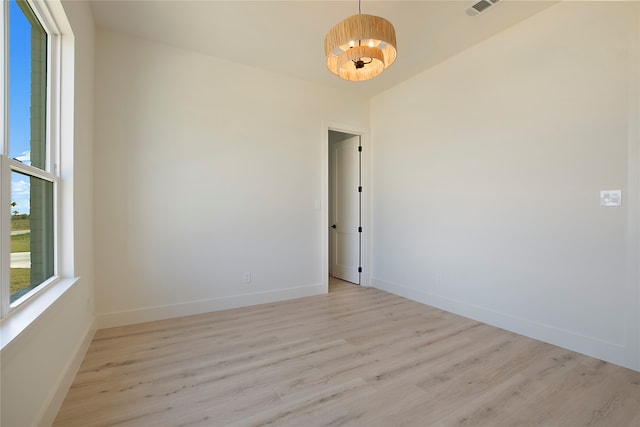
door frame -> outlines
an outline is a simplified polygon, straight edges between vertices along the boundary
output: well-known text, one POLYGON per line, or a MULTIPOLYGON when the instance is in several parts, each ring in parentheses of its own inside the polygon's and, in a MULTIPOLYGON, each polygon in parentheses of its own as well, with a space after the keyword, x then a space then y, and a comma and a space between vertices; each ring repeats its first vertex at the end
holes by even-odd
POLYGON ((322 172, 321 199, 320 205, 321 209, 321 222, 320 226, 321 238, 321 268, 323 288, 328 292, 329 263, 329 137, 329 131, 335 131, 360 136, 360 143, 363 148, 361 154, 361 184, 363 188, 361 199, 361 225, 363 229, 361 236, 361 262, 362 272, 360 276, 360 286, 370 286, 370 275, 371 271, 370 260, 370 219, 371 183, 370 176, 371 146, 368 130, 354 125, 331 122, 322 122, 321 152, 321 168, 322 172))

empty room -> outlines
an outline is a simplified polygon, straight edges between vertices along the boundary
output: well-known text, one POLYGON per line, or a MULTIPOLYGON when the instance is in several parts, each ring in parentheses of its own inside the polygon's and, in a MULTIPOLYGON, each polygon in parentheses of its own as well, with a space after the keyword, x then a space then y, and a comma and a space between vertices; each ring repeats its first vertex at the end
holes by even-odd
POLYGON ((0 425, 7 427, 52 426, 465 426, 640 426, 640 2, 632 1, 435 0, 230 1, 152 0, 6 0, 2 8, 3 83, 0 213, 0 425))

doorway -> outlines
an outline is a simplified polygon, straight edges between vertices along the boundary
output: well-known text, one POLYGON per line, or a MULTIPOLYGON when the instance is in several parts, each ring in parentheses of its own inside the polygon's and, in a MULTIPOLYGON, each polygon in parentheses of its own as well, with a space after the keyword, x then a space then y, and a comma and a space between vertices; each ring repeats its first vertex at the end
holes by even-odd
POLYGON ((361 285, 362 263, 362 189, 361 158, 362 148, 360 135, 332 130, 328 130, 328 186, 329 190, 328 205, 328 261, 329 275, 334 278, 361 285))

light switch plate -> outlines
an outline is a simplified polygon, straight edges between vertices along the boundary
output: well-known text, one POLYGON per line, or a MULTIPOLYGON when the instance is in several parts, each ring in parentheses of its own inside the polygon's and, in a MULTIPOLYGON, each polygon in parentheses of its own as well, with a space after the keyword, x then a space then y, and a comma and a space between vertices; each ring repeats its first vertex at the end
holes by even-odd
POLYGON ((622 202, 622 190, 606 190, 600 192, 600 206, 605 207, 617 207, 621 206, 622 202))

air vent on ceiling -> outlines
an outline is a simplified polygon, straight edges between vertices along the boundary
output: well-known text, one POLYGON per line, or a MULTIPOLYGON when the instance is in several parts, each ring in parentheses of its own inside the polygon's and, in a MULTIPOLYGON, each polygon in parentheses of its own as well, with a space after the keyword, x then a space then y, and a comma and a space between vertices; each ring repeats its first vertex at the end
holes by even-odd
POLYGON ((467 9, 466 13, 470 16, 476 16, 484 12, 490 7, 495 4, 499 2, 501 0, 481 0, 478 2, 468 9, 467 9))

